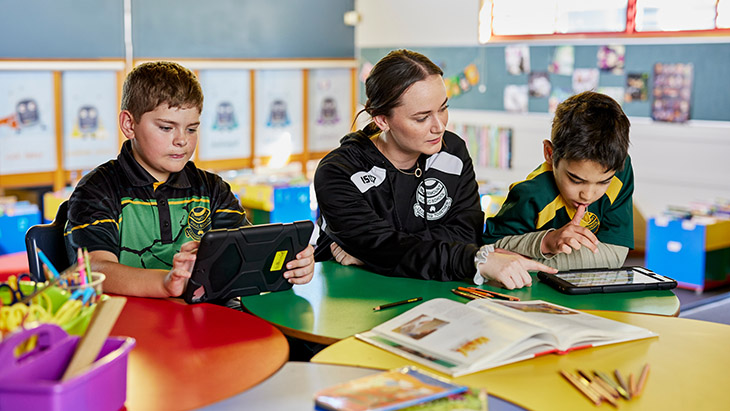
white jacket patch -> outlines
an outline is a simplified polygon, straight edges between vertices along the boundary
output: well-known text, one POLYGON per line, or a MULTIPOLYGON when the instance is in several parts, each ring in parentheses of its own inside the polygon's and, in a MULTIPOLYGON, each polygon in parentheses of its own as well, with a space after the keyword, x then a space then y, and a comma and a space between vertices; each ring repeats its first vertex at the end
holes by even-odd
POLYGON ((379 186, 385 180, 386 176, 386 170, 380 167, 374 166, 371 170, 367 171, 361 171, 354 174, 350 177, 351 180, 361 192, 364 193, 370 189, 379 186))
POLYGON ((426 161, 425 170, 432 168, 439 170, 445 173, 456 175, 460 175, 463 168, 463 162, 459 157, 443 151, 430 156, 426 161))

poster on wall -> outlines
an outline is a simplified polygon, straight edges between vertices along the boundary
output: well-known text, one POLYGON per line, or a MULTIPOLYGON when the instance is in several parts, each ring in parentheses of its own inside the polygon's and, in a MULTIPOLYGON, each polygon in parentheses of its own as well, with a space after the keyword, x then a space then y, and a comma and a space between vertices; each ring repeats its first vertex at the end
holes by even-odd
POLYGON ((575 55, 574 47, 569 45, 565 45, 563 46, 557 46, 554 50, 551 63, 549 63, 548 70, 551 73, 562 75, 571 75, 574 69, 575 55))
POLYGON ((625 91, 625 102, 644 101, 648 100, 648 87, 649 77, 648 73, 628 73, 627 75, 625 91))
POLYGON ((302 72, 298 70, 262 70, 255 73, 256 82, 255 95, 256 106, 255 133, 255 156, 265 156, 288 157, 289 154, 301 153, 303 149, 303 132, 302 128, 303 116, 303 101, 302 72))
POLYGON ((540 98, 549 97, 551 88, 551 83, 547 72, 531 72, 528 76, 528 85, 529 93, 530 97, 540 98))
POLYGON ((509 112, 524 113, 528 112, 528 98, 529 92, 528 85, 507 85, 504 89, 503 99, 504 109, 509 112))
POLYGON ((203 110, 201 114, 200 137, 198 145, 200 160, 237 159, 251 157, 251 137, 250 70, 201 70, 199 76, 205 98, 203 110))
POLYGON ((67 71, 62 74, 63 105, 64 144, 64 168, 68 170, 89 170, 117 156, 119 149, 119 145, 117 121, 118 105, 117 100, 117 76, 115 71, 67 71))
POLYGON ((322 151, 329 151, 339 146, 339 140, 349 132, 353 116, 351 74, 350 69, 318 69, 309 71, 309 96, 308 100, 309 126, 309 136, 308 140, 309 150, 313 152, 322 151))
POLYGON ((579 68, 574 70, 572 78, 572 91, 576 94, 588 91, 594 91, 597 89, 599 82, 599 69, 579 68))
POLYGON ((625 59, 625 46, 621 45, 613 45, 609 46, 600 46, 597 53, 597 65, 598 69, 618 75, 623 74, 625 59))
POLYGON ((506 69, 509 74, 516 75, 531 72, 530 61, 529 46, 522 44, 524 45, 507 45, 505 48, 505 59, 506 69))
POLYGON ((654 73, 653 94, 654 98, 651 115, 654 120, 672 122, 684 122, 688 120, 690 115, 690 108, 693 74, 693 64, 689 63, 665 64, 657 62, 654 66, 654 73))
POLYGON ((29 72, 10 72, 0 72, 0 174, 13 174, 52 171, 57 168, 56 155, 54 97, 53 73, 49 71, 29 72))

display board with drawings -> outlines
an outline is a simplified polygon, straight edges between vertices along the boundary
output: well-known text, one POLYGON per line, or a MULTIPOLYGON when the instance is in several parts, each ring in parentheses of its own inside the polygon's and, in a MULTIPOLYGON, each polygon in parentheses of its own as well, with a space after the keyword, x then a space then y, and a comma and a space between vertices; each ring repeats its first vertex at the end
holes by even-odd
MULTIPOLYGON (((666 44, 617 44, 611 41, 593 44, 530 45, 519 50, 500 44, 466 47, 417 47, 411 49, 426 55, 443 69, 445 79, 456 76, 471 64, 475 64, 479 72, 479 85, 464 93, 450 99, 449 108, 462 109, 506 111, 505 104, 531 113, 545 113, 550 111, 550 107, 573 93, 576 86, 592 88, 610 95, 620 101, 625 112, 631 117, 656 117, 652 111, 656 64, 693 66, 689 102, 689 120, 730 121, 730 94, 717 91, 730 89, 730 43, 699 43, 677 44, 676 39, 667 38, 666 44), (525 51, 529 57, 522 60, 522 69, 509 63, 525 51), (612 62, 622 56, 622 68, 612 62), (509 99, 504 99, 507 88, 509 99), (544 91, 547 85, 551 92, 544 91), (597 84, 592 82, 597 76, 597 84)), ((373 64, 394 48, 365 48, 361 50, 360 68, 373 64)), ((360 102, 364 102, 364 87, 360 83, 360 102)))

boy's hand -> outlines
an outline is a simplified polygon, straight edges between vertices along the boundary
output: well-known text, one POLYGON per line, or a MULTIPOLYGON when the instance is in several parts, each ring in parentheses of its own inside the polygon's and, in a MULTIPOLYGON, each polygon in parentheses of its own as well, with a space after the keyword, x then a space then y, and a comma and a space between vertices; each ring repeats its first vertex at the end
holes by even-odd
POLYGON ((541 251, 544 255, 561 253, 570 254, 573 249, 578 250, 583 246, 589 248, 592 252, 597 253, 598 251, 597 245, 599 241, 595 235, 587 228, 580 226, 580 222, 585 214, 586 209, 586 205, 580 205, 577 210, 571 222, 559 229, 549 232, 543 239, 541 246, 541 251))
POLYGON ((173 267, 165 277, 163 283, 164 288, 170 297, 179 297, 183 292, 188 280, 191 276, 196 259, 196 255, 200 242, 192 241, 182 245, 180 251, 173 256, 173 267))
POLYGON ((339 245, 334 242, 333 241, 330 245, 332 255, 335 260, 342 265, 348 266, 349 265, 356 265, 360 266, 364 264, 362 261, 352 256, 342 249, 339 245))
POLYGON ((495 280, 502 284, 505 288, 510 289, 520 288, 531 285, 532 279, 528 271, 543 271, 549 273, 557 273, 556 269, 547 266, 535 261, 513 253, 493 252, 488 255, 487 262, 479 265, 480 274, 487 279, 495 280))
POLYGON ((290 261, 287 265, 288 270, 283 275, 291 284, 305 284, 312 280, 314 272, 314 249, 311 244, 301 252, 298 253, 295 260, 290 261))

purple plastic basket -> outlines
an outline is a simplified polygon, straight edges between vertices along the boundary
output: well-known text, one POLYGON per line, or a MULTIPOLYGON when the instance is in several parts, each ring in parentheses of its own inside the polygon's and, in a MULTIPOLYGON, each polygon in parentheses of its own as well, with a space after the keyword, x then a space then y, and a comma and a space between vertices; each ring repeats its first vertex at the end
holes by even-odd
POLYGON ((118 410, 123 407, 126 399, 126 390, 128 354, 135 344, 135 340, 129 337, 123 338, 110 337, 106 340, 96 361, 83 373, 64 382, 60 381, 81 337, 68 335, 59 327, 52 324, 42 324, 37 327, 23 330, 6 338, 0 345, 0 410, 29 409, 58 410, 118 410), (36 347, 29 353, 16 357, 14 353, 17 346, 34 335, 38 336, 36 347))

